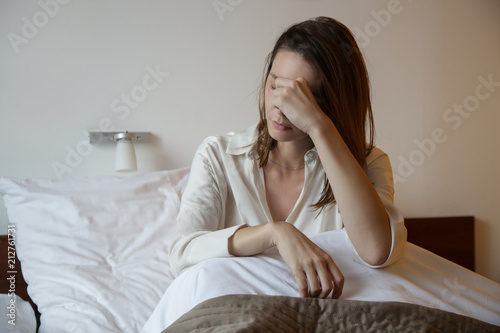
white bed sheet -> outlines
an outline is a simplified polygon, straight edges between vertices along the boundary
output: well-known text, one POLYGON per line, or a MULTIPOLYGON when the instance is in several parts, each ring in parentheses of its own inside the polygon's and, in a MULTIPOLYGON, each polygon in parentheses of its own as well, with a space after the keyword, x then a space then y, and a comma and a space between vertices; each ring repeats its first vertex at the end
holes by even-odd
MULTIPOLYGON (((499 284, 408 242, 406 255, 396 263, 388 267, 380 269, 372 269, 353 261, 345 230, 324 233, 312 237, 313 241, 329 253, 344 274, 345 282, 342 299, 373 301, 398 301, 432 307, 478 319, 496 325, 500 325, 500 288, 499 284)), ((183 272, 167 289, 141 333, 156 333, 160 332, 193 307, 208 299, 229 294, 250 294, 295 296, 299 295, 294 279, 286 265, 276 251, 269 251, 264 254, 252 257, 228 258, 216 258, 207 260, 183 272)))

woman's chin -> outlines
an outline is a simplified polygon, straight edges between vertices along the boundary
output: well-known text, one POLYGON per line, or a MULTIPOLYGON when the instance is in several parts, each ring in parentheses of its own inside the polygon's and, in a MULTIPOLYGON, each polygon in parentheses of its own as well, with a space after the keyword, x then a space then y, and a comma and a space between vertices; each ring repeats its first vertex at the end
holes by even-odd
POLYGON ((297 130, 285 131, 274 131, 271 129, 269 129, 269 133, 272 138, 278 142, 287 142, 308 140, 309 141, 310 139, 306 134, 297 130))

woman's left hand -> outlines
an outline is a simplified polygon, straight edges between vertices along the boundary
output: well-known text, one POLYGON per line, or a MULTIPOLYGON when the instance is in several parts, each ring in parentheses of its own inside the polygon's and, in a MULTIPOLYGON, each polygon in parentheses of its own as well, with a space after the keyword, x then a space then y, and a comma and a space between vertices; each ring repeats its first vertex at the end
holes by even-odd
POLYGON ((296 79, 291 79, 280 77, 275 79, 275 88, 273 91, 273 97, 272 102, 274 106, 281 110, 290 122, 301 131, 307 134, 315 125, 325 121, 326 116, 320 108, 306 79, 300 77, 296 79))

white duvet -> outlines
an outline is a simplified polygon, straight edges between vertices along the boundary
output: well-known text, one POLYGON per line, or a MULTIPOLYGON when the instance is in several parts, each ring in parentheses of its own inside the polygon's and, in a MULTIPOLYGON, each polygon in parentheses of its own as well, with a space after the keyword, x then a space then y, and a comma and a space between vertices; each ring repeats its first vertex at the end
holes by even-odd
MULTIPOLYGON (((313 241, 329 253, 344 274, 345 282, 342 299, 374 301, 397 301, 417 304, 440 309, 475 318, 496 325, 500 325, 500 285, 479 275, 412 244, 408 243, 406 255, 398 262, 388 267, 380 269, 373 269, 352 261, 351 251, 345 231, 333 231, 313 236, 313 241)), ((269 251, 264 254, 252 257, 216 258, 207 260, 185 271, 170 284, 141 333, 156 333, 160 332, 189 310, 205 300, 219 296, 233 294, 253 294, 295 296, 299 295, 294 278, 277 252, 269 251)))

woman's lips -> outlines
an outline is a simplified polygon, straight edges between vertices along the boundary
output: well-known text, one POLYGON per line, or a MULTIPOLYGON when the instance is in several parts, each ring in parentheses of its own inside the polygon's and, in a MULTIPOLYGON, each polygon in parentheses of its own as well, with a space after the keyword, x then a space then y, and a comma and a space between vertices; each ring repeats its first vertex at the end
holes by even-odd
POLYGON ((289 130, 292 128, 290 127, 289 127, 275 121, 272 121, 273 126, 278 130, 283 131, 289 130))

